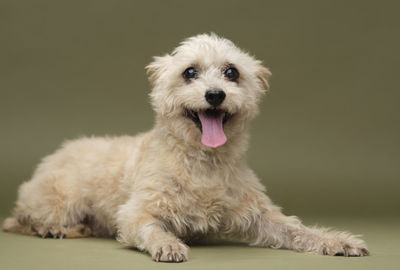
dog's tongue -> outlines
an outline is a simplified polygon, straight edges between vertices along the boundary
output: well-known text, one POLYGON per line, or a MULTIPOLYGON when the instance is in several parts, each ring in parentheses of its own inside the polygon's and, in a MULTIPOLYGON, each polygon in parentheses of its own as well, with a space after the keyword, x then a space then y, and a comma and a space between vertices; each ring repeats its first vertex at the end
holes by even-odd
POLYGON ((209 114, 205 112, 199 112, 198 115, 202 125, 202 138, 201 140, 202 144, 208 147, 215 148, 221 146, 226 143, 227 139, 224 133, 223 128, 223 119, 224 115, 223 113, 215 114, 209 114))

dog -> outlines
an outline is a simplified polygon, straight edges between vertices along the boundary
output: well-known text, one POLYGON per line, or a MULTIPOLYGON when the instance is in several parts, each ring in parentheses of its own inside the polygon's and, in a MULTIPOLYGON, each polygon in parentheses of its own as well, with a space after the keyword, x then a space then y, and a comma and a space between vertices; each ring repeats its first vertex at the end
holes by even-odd
POLYGON ((279 248, 325 255, 366 256, 369 252, 363 240, 346 232, 338 232, 316 227, 305 227, 297 217, 284 215, 265 193, 265 189, 254 173, 246 164, 244 157, 248 144, 249 122, 258 114, 258 104, 269 87, 268 82, 271 73, 261 62, 237 47, 229 40, 212 33, 198 35, 185 40, 170 54, 154 58, 153 62, 146 67, 152 87, 150 95, 156 118, 154 128, 148 132, 134 136, 110 137, 86 137, 66 142, 54 153, 44 158, 35 171, 31 180, 21 185, 13 215, 5 220, 3 226, 3 231, 58 238, 68 237, 112 236, 125 246, 137 248, 150 254, 155 261, 166 262, 182 262, 188 259, 188 242, 197 239, 213 238, 241 241, 253 246, 279 248))

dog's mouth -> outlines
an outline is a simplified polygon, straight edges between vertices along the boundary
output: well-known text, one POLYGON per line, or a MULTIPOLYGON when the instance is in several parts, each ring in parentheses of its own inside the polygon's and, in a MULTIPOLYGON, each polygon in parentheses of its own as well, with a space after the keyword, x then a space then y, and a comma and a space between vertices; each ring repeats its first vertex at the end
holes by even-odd
POLYGON ((192 120, 200 130, 202 134, 201 140, 202 144, 208 147, 215 148, 219 147, 225 144, 227 140, 226 136, 223 129, 224 124, 232 117, 232 114, 220 109, 209 109, 196 111, 189 109, 185 109, 185 116, 192 120))

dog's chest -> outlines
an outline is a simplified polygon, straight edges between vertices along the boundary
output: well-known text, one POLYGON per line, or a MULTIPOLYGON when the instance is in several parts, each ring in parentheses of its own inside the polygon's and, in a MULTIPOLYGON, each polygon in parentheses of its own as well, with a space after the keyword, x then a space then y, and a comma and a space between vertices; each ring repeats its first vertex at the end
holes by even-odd
POLYGON ((210 186, 203 185, 197 186, 191 186, 181 187, 180 191, 172 195, 168 203, 168 216, 166 220, 172 230, 180 236, 185 236, 197 234, 205 234, 215 232, 217 232, 220 228, 231 203, 232 197, 228 195, 227 190, 223 186, 214 184, 210 186))

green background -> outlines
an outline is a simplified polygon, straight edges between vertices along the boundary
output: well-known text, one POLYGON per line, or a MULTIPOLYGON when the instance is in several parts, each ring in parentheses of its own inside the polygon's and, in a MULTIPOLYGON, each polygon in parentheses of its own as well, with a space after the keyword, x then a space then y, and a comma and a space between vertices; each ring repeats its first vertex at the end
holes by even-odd
MULTIPOLYGON (((393 250, 400 242, 385 246, 383 239, 399 238, 400 172, 400 110, 399 101, 400 31, 399 1, 393 1, 178 1, 85 1, 12 1, 0 0, 0 216, 6 217, 13 206, 18 185, 29 178, 39 159, 55 150, 63 140, 85 135, 130 134, 150 129, 154 118, 148 96, 150 89, 144 69, 153 56, 170 52, 182 39, 196 34, 213 31, 230 39, 262 60, 272 71, 271 90, 262 103, 261 113, 252 125, 252 136, 248 159, 250 165, 265 184, 272 199, 284 208, 285 213, 298 215, 311 222, 322 220, 347 228, 370 236, 375 252, 378 256, 393 250), (387 238, 381 238, 380 231, 385 231, 387 238)), ((288 256, 301 259, 303 255, 279 251, 256 251, 278 254, 277 265, 288 256)), ((24 243, 35 240, 1 234, 5 243, 24 243)), ((11 264, 16 253, 10 251, 7 256, 11 264)), ((318 259, 328 263, 343 259, 318 259)), ((240 255, 247 248, 235 247, 240 255)), ((111 249, 120 246, 109 243, 111 249)), ((150 263, 149 258, 137 256, 150 263)))

